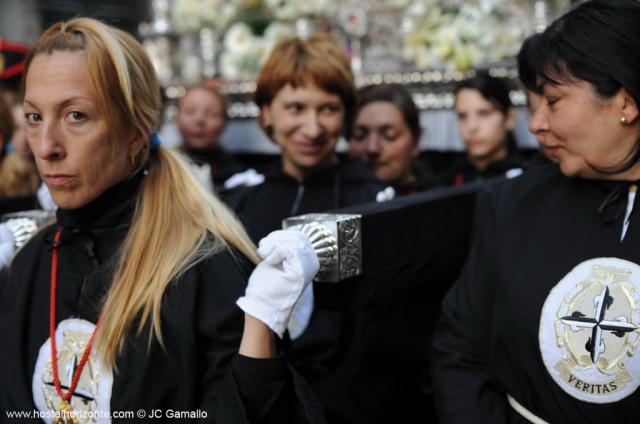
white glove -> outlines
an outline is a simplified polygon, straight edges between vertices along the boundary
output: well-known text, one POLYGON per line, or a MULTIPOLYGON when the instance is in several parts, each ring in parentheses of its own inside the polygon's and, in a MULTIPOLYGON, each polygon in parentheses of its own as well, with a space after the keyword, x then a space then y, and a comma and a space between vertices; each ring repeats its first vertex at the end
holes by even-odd
POLYGON ((292 340, 299 338, 305 331, 309 323, 314 307, 314 298, 313 285, 309 284, 295 304, 291 314, 287 325, 287 329, 292 340))
POLYGON ((57 205, 55 204, 47 187, 43 182, 37 190, 37 197, 40 204, 43 210, 52 211, 57 210, 57 205))
POLYGON ((13 232, 10 230, 6 224, 2 223, 0 226, 0 269, 8 265, 11 261, 15 248, 15 240, 13 232))
POLYGON ((389 201, 394 199, 396 193, 393 187, 389 186, 377 193, 376 198, 376 202, 380 203, 383 202, 389 201))
POLYGON ((282 339, 294 305, 303 291, 315 276, 319 269, 319 262, 307 236, 295 230, 279 230, 271 233, 259 242, 258 254, 263 260, 257 266, 251 275, 244 296, 239 298, 236 303, 244 312, 262 321, 282 339))
POLYGON ((257 173, 256 169, 249 169, 239 173, 234 174, 224 182, 224 189, 232 189, 241 186, 251 187, 257 185, 262 184, 265 180, 265 176, 261 174, 257 173))

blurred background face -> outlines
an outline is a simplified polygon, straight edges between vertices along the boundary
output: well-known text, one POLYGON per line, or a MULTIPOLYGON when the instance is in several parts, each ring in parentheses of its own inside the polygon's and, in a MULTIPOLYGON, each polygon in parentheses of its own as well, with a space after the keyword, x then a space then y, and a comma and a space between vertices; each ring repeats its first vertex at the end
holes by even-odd
POLYGON ((120 119, 114 119, 117 138, 115 146, 109 139, 109 127, 105 118, 98 108, 97 96, 90 84, 84 54, 77 52, 55 52, 51 54, 39 54, 33 60, 26 76, 24 106, 27 123, 27 139, 36 160, 37 167, 55 202, 60 208, 73 209, 82 207, 96 198, 106 190, 131 175, 135 170, 136 165, 131 163, 130 156, 138 153, 143 144, 137 143, 137 151, 133 150, 134 131, 125 129, 120 119))
POLYGON ((17 104, 12 107, 12 111, 13 117, 15 124, 15 130, 12 136, 11 140, 16 152, 17 153, 23 156, 28 156, 30 153, 30 149, 27 141, 26 134, 26 123, 23 106, 19 104, 17 104))
POLYGON ((282 151, 283 169, 286 173, 300 180, 306 176, 337 162, 337 157, 335 153, 335 146, 342 132, 345 111, 341 98, 336 94, 329 93, 310 84, 295 88, 288 84, 278 92, 269 105, 262 108, 262 123, 267 127, 273 140, 280 146, 282 151))
POLYGON ((191 88, 180 101, 178 113, 176 119, 176 123, 183 139, 183 144, 186 149, 202 150, 216 148, 219 137, 224 128, 226 121, 226 113, 223 102, 217 95, 204 88, 191 88))
POLYGON ((382 182, 391 184, 408 182, 412 176, 412 161, 418 154, 418 140, 414 140, 413 136, 399 108, 390 102, 376 101, 367 104, 358 111, 349 143, 349 151, 351 155, 359 158, 369 165, 382 182))
POLYGON ((473 159, 481 159, 493 156, 506 156, 508 150, 507 145, 507 133, 513 126, 515 119, 506 115, 496 106, 482 95, 479 91, 471 89, 462 89, 456 94, 455 109, 458 116, 458 127, 466 147, 468 155, 473 159))

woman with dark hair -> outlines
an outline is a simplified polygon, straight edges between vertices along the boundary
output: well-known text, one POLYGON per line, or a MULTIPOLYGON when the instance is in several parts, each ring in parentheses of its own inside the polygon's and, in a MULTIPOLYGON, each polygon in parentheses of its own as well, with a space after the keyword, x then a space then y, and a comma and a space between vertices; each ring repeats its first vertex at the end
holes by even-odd
POLYGON ((26 60, 23 95, 27 124, 27 138, 40 173, 58 206, 56 222, 37 233, 15 255, 10 265, 0 273, 0 335, 5 344, 0 353, 0 410, 51 422, 109 422, 113 419, 155 418, 179 418, 183 421, 225 423, 323 421, 310 390, 285 362, 277 338, 282 338, 294 303, 319 267, 307 237, 292 231, 279 231, 264 239, 257 251, 237 219, 218 199, 198 184, 181 158, 159 144, 153 132, 160 112, 160 89, 152 64, 140 44, 129 34, 90 18, 78 18, 54 24, 40 36, 26 60))
POLYGON ((436 178, 418 162, 420 136, 422 132, 419 119, 419 112, 409 92, 403 86, 392 84, 382 84, 363 87, 359 90, 354 123, 351 126, 348 138, 350 155, 359 158, 372 169, 380 181, 393 187, 397 195, 413 194, 434 187, 437 183, 436 178))
POLYGON ((468 261, 460 277, 443 301, 441 320, 434 339, 433 374, 436 402, 443 423, 482 423, 529 422, 576 423, 635 422, 640 414, 640 259, 640 223, 636 195, 640 171, 640 2, 633 0, 594 0, 584 3, 553 22, 543 33, 531 36, 522 47, 518 60, 521 80, 528 88, 542 95, 544 100, 535 110, 529 127, 560 164, 533 168, 515 180, 501 182, 481 197, 476 216, 476 233, 468 261))
POLYGON ((458 128, 466 149, 466 157, 454 164, 453 169, 443 175, 443 182, 448 185, 459 185, 481 179, 506 176, 514 176, 518 174, 522 164, 517 154, 516 142, 512 131, 516 120, 516 111, 509 96, 509 87, 505 81, 491 76, 485 71, 478 71, 475 77, 459 83, 455 90, 455 108, 458 118, 458 128))

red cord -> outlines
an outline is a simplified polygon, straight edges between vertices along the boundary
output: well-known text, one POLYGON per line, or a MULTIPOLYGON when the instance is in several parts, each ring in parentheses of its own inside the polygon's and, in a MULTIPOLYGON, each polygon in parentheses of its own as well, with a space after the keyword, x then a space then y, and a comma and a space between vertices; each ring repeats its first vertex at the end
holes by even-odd
POLYGON ((80 378, 83 369, 90 355, 95 336, 99 326, 100 320, 96 323, 95 328, 83 353, 81 360, 76 369, 73 375, 72 382, 66 394, 63 393, 61 386, 58 372, 57 353, 55 334, 56 326, 56 297, 57 285, 58 263, 58 246, 61 235, 61 230, 58 230, 55 235, 53 245, 52 255, 51 276, 50 313, 50 326, 49 326, 51 345, 51 356, 55 389, 59 396, 63 401, 68 402, 75 390, 80 378))

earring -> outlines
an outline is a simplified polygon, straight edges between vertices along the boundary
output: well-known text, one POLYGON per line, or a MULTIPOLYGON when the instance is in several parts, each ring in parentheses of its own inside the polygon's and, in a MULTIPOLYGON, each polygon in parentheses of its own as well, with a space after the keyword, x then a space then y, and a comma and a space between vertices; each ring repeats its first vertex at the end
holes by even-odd
POLYGON ((626 117, 624 116, 623 115, 620 119, 620 123, 623 125, 626 125, 628 122, 626 117))

